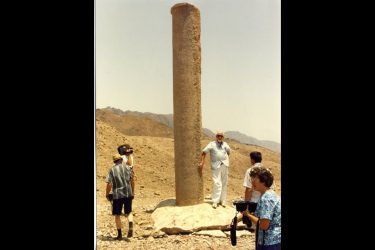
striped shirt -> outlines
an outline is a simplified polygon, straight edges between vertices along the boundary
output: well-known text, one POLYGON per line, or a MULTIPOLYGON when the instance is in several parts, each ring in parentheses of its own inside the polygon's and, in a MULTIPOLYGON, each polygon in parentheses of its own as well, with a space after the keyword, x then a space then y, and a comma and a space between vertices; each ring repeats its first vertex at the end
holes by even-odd
POLYGON ((113 197, 113 199, 118 199, 126 197, 131 197, 132 195, 131 182, 130 182, 132 178, 133 178, 131 169, 127 166, 125 166, 122 164, 118 164, 116 165, 115 165, 110 169, 106 179, 107 184, 108 183, 112 183, 113 197))

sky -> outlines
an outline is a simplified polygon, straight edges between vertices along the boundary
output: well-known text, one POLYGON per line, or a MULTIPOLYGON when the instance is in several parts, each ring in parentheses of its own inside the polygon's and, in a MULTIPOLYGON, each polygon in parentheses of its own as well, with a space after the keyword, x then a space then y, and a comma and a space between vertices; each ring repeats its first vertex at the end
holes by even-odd
MULTIPOLYGON (((193 0, 188 2, 200 9, 201 23, 201 96, 202 126, 211 130, 237 131, 261 140, 281 141, 281 0, 193 0)), ((173 78, 172 17, 170 10, 174 4, 184 2, 172 0, 96 0, 95 11, 95 66, 96 108, 114 107, 124 111, 128 110, 161 114, 173 114, 173 78)))

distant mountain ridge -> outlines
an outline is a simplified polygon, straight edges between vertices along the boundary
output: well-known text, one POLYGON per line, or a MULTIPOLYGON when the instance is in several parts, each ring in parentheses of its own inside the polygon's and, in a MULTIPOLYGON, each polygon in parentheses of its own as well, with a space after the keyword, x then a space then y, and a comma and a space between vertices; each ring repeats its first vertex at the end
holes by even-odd
POLYGON ((126 110, 128 111, 123 111, 119 109, 108 107, 104 109, 111 110, 116 114, 121 115, 131 115, 143 117, 147 117, 152 119, 156 121, 164 124, 171 128, 173 128, 173 114, 156 114, 148 112, 144 112, 132 111, 126 110))
POLYGON ((276 152, 281 152, 281 144, 273 141, 265 140, 259 140, 255 138, 242 133, 237 131, 226 131, 225 133, 225 137, 236 140, 242 143, 251 145, 255 145, 259 146, 272 150, 276 152))
MULTIPOLYGON (((120 116, 124 116, 128 117, 129 116, 142 117, 150 119, 162 124, 169 128, 173 129, 173 118, 173 114, 158 114, 147 112, 129 111, 131 110, 123 111, 119 109, 111 107, 107 107, 102 109, 96 109, 100 112, 100 117, 103 117, 103 113, 99 111, 108 111, 112 113, 120 116)), ((235 140, 241 143, 246 144, 260 146, 271 150, 277 152, 281 152, 281 144, 273 141, 265 140, 259 140, 254 137, 252 137, 237 131, 225 131, 225 136, 226 138, 235 140)), ((215 139, 215 133, 210 130, 206 128, 202 128, 202 133, 209 138, 215 139)), ((170 130, 164 135, 172 136, 171 133, 173 134, 173 130, 171 131, 170 130)))
POLYGON ((109 124, 115 128, 120 132, 127 135, 138 136, 147 136, 162 137, 173 138, 173 129, 163 123, 156 121, 149 117, 130 114, 117 109, 114 110, 110 109, 96 109, 96 119, 105 122, 109 124))
MULTIPOLYGON (((100 110, 105 110, 110 111, 118 115, 123 115, 121 116, 129 115, 149 118, 153 120, 163 124, 171 128, 173 128, 173 114, 158 114, 147 112, 130 111, 130 110, 123 111, 119 109, 111 107, 107 107, 103 109, 97 109, 100 110)), ((215 137, 215 134, 210 130, 206 128, 202 128, 202 132, 208 137, 213 138, 215 137)))

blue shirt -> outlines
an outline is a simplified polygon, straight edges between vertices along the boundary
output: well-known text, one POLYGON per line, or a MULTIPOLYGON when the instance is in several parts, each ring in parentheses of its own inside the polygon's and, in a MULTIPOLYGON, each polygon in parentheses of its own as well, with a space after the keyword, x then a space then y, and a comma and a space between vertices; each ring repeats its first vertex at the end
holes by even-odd
MULTIPOLYGON (((276 244, 281 243, 281 200, 279 196, 272 190, 268 190, 261 196, 256 209, 255 214, 258 218, 262 219, 266 219, 270 220, 270 224, 269 228, 265 232, 264 245, 272 245, 276 244)), ((258 245, 263 245, 263 231, 259 227, 258 236, 258 245)))
POLYGON ((227 143, 223 141, 222 144, 219 144, 218 141, 211 141, 203 150, 204 153, 210 153, 211 163, 211 169, 218 169, 222 163, 228 167, 229 167, 229 158, 228 156, 230 152, 230 148, 228 144, 227 143))

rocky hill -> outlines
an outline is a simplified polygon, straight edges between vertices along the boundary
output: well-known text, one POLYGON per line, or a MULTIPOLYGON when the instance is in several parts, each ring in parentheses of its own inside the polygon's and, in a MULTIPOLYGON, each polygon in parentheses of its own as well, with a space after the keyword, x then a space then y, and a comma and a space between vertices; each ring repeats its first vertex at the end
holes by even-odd
POLYGON ((96 119, 105 122, 109 124, 115 128, 120 132, 124 134, 131 135, 153 136, 162 137, 173 138, 173 129, 170 127, 162 123, 150 118, 146 116, 142 116, 138 115, 133 112, 129 112, 127 113, 122 111, 118 112, 114 110, 110 109, 96 109, 96 119))
MULTIPOLYGON (((107 123, 111 125, 121 132, 125 134, 132 135, 138 135, 160 137, 174 138, 173 125, 173 115, 162 115, 145 112, 147 113, 132 111, 123 111, 119 109, 111 108, 108 107, 104 109, 96 109, 96 118, 107 123)), ((202 139, 214 138, 214 133, 208 129, 202 128, 202 139)))
POLYGON ((137 116, 141 117, 145 117, 150 118, 156 121, 166 125, 171 128, 173 128, 173 115, 171 114, 156 114, 148 112, 128 111, 130 110, 124 111, 123 111, 120 109, 115 108, 111 107, 107 107, 103 109, 100 109, 103 111, 112 112, 118 115, 126 116, 127 115, 137 116))
MULTIPOLYGON (((131 135, 145 135, 167 137, 173 138, 173 114, 156 114, 148 112, 128 111, 123 111, 120 109, 110 107, 95 110, 97 118, 110 124, 116 128, 121 132, 131 135), (145 129, 140 128, 140 125, 144 125, 145 129), (150 131, 150 128, 154 128, 153 131, 150 131), (166 125, 170 130, 165 127, 166 125), (165 126, 161 126, 162 123, 165 126), (142 129, 144 133, 141 133, 142 129)), ((265 140, 260 140, 237 131, 226 131, 225 134, 226 137, 244 144, 260 146, 281 153, 281 144, 276 142, 265 140)), ((216 134, 208 128, 202 128, 202 136, 205 140, 209 138, 214 139, 216 134)))

